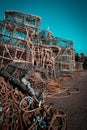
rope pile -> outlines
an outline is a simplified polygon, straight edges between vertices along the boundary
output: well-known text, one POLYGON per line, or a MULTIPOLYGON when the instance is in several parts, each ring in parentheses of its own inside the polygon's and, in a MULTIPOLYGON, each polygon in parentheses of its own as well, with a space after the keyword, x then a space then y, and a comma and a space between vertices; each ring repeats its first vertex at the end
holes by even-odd
POLYGON ((81 91, 77 88, 69 87, 64 87, 60 85, 57 81, 53 80, 49 80, 48 83, 48 85, 46 93, 46 98, 65 98, 69 97, 74 93, 78 93, 81 91))
POLYGON ((18 129, 25 130, 65 130, 66 126, 66 114, 61 110, 55 108, 51 105, 46 105, 45 103, 41 104, 34 98, 36 97, 30 97, 30 95, 26 93, 24 93, 18 90, 17 86, 13 86, 2 77, 0 77, 0 129, 5 130, 20 130, 18 129))

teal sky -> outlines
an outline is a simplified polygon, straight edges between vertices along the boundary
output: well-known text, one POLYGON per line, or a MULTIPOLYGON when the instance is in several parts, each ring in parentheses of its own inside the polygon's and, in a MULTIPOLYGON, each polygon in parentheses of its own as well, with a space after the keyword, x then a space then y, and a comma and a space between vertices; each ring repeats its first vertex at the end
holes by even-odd
POLYGON ((77 53, 78 52, 82 52, 86 54, 87 56, 87 0, 0 0, 0 18, 1 20, 4 19, 4 11, 7 10, 17 10, 28 13, 40 16, 42 17, 41 26, 41 30, 43 29, 47 29, 49 25, 49 27, 51 32, 53 32, 54 36, 56 37, 56 36, 72 40, 74 41, 74 47, 77 53))

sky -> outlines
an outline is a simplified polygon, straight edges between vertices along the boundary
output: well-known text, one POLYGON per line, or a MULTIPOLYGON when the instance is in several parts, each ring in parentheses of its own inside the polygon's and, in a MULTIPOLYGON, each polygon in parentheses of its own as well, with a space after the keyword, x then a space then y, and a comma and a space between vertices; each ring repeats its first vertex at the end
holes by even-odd
POLYGON ((16 10, 31 14, 37 15, 41 17, 42 17, 41 25, 40 30, 48 29, 48 27, 55 37, 61 37, 65 39, 72 40, 73 40, 74 44, 74 49, 75 47, 76 52, 83 53, 87 55, 87 0, 0 0, 0 20, 3 20, 4 18, 4 11, 7 10, 16 10))

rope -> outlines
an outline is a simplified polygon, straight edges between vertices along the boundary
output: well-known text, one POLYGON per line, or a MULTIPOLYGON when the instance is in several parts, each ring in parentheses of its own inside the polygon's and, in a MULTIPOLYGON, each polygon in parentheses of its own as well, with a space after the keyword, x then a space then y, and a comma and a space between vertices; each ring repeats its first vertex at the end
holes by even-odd
POLYGON ((66 89, 67 90, 61 93, 56 93, 52 94, 52 93, 46 95, 46 98, 61 98, 59 99, 64 98, 68 98, 69 97, 74 93, 79 93, 81 91, 77 88, 65 87, 66 89), (69 89, 72 89, 76 91, 72 91, 69 89), (67 94, 65 96, 62 94, 67 94), (60 96, 59 97, 59 95, 60 95, 60 96))
MULTIPOLYGON (((40 107, 38 104, 39 107, 36 108, 31 110, 25 110, 22 106, 23 101, 26 99, 28 99, 32 97, 29 96, 27 96, 23 98, 20 102, 19 107, 22 111, 30 113, 35 111, 41 108, 40 107)), ((33 99, 34 98, 32 98, 32 99, 33 99)))

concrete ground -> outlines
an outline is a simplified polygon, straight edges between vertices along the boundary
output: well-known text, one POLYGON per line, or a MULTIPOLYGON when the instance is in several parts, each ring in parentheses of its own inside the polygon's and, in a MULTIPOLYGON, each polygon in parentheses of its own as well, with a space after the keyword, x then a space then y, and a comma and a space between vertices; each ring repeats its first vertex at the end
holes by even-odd
POLYGON ((87 71, 84 71, 79 73, 81 74, 76 78, 71 79, 73 78, 71 78, 61 84, 64 84, 65 87, 75 87, 81 90, 80 91, 79 93, 73 93, 70 97, 66 98, 58 99, 60 98, 52 99, 47 99, 47 102, 52 103, 53 103, 55 107, 59 108, 63 108, 64 111, 67 115, 67 130, 87 130, 87 71))

